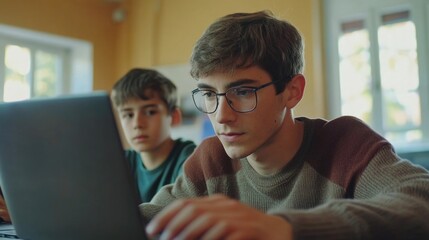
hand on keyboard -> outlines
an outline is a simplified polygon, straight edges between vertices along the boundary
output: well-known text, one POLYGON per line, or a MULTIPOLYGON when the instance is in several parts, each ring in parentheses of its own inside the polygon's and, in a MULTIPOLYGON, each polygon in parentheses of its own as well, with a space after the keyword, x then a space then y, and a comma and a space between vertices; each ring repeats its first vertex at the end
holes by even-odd
POLYGON ((10 215, 9 217, 9 212, 8 212, 6 204, 2 196, 0 194, 0 216, 1 220, 2 220, 6 222, 11 222, 10 215))

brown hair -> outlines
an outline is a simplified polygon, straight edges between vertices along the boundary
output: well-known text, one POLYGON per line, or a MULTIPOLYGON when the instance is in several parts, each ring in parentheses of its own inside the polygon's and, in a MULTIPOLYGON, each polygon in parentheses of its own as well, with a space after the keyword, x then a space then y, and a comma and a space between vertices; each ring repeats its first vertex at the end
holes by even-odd
POLYGON ((232 72, 236 69, 249 67, 255 65, 260 67, 269 73, 273 81, 278 81, 275 83, 277 93, 282 92, 287 84, 294 75, 302 73, 304 66, 304 46, 302 38, 299 32, 293 25, 286 21, 275 18, 270 11, 261 11, 253 13, 236 13, 224 16, 211 24, 195 44, 191 58, 191 76, 196 79, 207 76, 216 71, 227 72, 232 72))
POLYGON ((177 89, 173 82, 169 79, 157 71, 150 69, 134 68, 127 73, 118 81, 117 81, 113 87, 112 95, 112 99, 116 107, 123 105, 127 101, 131 98, 136 97, 145 100, 147 100, 156 96, 162 99, 165 103, 170 113, 177 107, 177 89))

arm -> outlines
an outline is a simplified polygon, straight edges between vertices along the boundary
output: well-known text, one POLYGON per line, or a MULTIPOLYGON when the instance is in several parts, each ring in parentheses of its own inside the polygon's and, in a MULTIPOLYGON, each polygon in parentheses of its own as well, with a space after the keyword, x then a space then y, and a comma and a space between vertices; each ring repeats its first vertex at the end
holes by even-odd
POLYGON ((180 143, 182 145, 179 153, 175 156, 174 157, 176 161, 177 165, 175 168, 174 175, 171 177, 173 177, 172 182, 176 182, 175 181, 178 177, 178 176, 182 175, 183 171, 183 166, 185 162, 193 152, 195 150, 196 146, 192 141, 185 141, 180 143))
POLYGON ((165 207, 176 200, 182 197, 187 198, 186 194, 192 196, 186 189, 188 189, 187 184, 190 184, 184 180, 184 176, 181 175, 177 178, 175 183, 163 186, 155 195, 149 203, 143 203, 139 205, 139 208, 144 221, 148 222, 159 212, 165 207))
POLYGON ((275 214, 279 214, 286 218, 293 225, 295 239, 337 239, 343 237, 343 239, 429 239, 429 175, 427 171, 413 165, 407 161, 399 160, 397 155, 392 152, 390 148, 382 148, 374 157, 357 180, 354 190, 354 199, 338 199, 308 210, 294 210, 276 211, 275 214))

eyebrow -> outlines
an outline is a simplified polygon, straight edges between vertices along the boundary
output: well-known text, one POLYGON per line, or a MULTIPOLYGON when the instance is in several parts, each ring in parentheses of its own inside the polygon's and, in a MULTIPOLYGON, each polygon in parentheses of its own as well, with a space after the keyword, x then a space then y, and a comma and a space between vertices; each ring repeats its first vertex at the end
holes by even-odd
MULTIPOLYGON (((158 106, 158 104, 147 104, 149 105, 145 105, 141 107, 140 108, 140 109, 155 108, 159 107, 158 106)), ((119 111, 122 112, 128 111, 132 111, 132 108, 131 107, 128 107, 124 108, 119 108, 119 111)))
MULTIPOLYGON (((257 80, 251 79, 241 79, 230 83, 225 86, 227 90, 228 89, 234 87, 236 87, 247 84, 253 84, 257 82, 257 80)), ((213 88, 211 89, 215 88, 211 86, 211 85, 203 83, 200 83, 196 86, 199 88, 213 88)))

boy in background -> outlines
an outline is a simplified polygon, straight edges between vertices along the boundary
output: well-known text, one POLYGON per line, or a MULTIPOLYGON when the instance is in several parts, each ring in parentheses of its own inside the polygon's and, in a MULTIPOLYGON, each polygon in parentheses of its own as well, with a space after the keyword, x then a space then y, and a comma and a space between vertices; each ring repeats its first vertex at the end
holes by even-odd
POLYGON ((171 135, 171 128, 181 124, 181 112, 177 105, 177 90, 172 81, 155 70, 135 68, 126 73, 113 87, 112 95, 112 99, 117 111, 125 137, 132 149, 125 150, 126 157, 130 162, 131 168, 137 182, 138 189, 140 196, 142 202, 148 202, 163 185, 173 183, 182 172, 182 166, 184 162, 197 146, 191 141, 187 141, 180 138, 174 140, 171 135))

